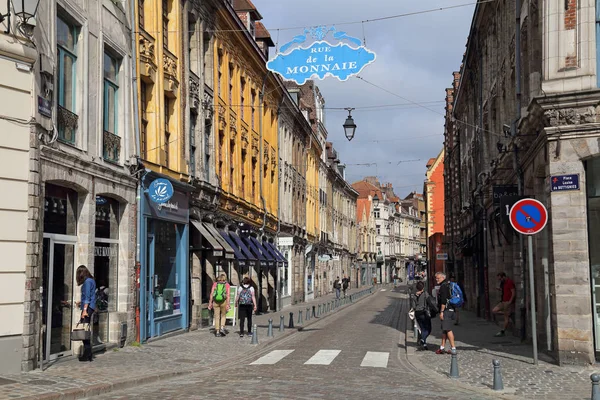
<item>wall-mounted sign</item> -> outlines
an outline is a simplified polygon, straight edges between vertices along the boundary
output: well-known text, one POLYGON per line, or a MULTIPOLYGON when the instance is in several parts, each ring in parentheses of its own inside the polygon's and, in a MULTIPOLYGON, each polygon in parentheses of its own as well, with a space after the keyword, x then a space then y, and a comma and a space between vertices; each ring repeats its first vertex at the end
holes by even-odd
POLYGON ((168 179, 160 178, 156 178, 150 185, 148 191, 150 199, 154 202, 158 204, 162 204, 168 202, 172 198, 174 191, 173 187, 171 183, 168 179))
POLYGON ((52 117, 52 105, 51 101, 46 99, 41 96, 38 95, 38 112, 42 115, 47 117, 50 118, 52 117))
POLYGON ((501 204, 502 197, 509 196, 518 196, 518 185, 494 185, 493 188, 493 204, 497 206, 501 204))
POLYGON ((579 179, 579 174, 573 174, 571 175, 563 175, 551 176, 551 191, 555 192, 556 191, 565 191, 580 190, 579 179))
POLYGON ((96 204, 99 205, 103 205, 107 203, 109 201, 106 198, 98 195, 96 197, 96 204))
POLYGON ((446 253, 440 253, 436 254, 436 260, 448 260, 448 254, 446 253))
POLYGON ((375 53, 362 46, 360 39, 352 37, 341 31, 337 31, 335 27, 320 26, 304 30, 303 34, 295 36, 291 41, 283 45, 276 57, 267 63, 267 68, 280 75, 283 79, 293 81, 300 85, 312 78, 324 79, 329 76, 334 77, 341 81, 345 81, 351 76, 359 74, 366 66, 375 61, 375 53), (309 36, 316 40, 306 48, 300 46, 308 40, 309 36), (328 41, 324 40, 330 32, 337 43, 333 44, 328 41), (342 41, 350 42, 352 46, 342 41), (299 46, 290 50, 294 46, 299 46))

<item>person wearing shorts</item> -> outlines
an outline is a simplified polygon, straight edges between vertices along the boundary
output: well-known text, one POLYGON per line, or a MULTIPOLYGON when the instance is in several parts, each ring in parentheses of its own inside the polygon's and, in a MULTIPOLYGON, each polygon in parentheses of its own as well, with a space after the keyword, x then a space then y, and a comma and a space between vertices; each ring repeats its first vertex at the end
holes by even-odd
POLYGON ((451 293, 450 286, 445 273, 441 272, 437 272, 435 275, 436 282, 440 287, 438 293, 438 307, 440 311, 440 316, 442 335, 442 339, 440 349, 436 350, 436 354, 449 354, 456 351, 453 329, 455 318, 456 317, 454 309, 450 307, 448 302, 451 297, 451 293), (451 349, 445 349, 446 341, 449 341, 451 349))
POLYGON ((502 292, 502 297, 501 302, 496 305, 492 311, 495 314, 502 314, 504 317, 503 329, 494 336, 501 337, 505 336, 505 332, 511 322, 510 318, 514 311, 515 307, 516 291, 514 283, 510 278, 508 278, 504 272, 497 273, 497 278, 500 284, 499 290, 502 292))

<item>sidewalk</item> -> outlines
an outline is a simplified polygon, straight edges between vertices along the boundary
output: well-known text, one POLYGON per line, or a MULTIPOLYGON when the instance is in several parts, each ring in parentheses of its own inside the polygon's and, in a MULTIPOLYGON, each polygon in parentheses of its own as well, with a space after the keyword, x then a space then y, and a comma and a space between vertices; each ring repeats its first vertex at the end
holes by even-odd
MULTIPOLYGON (((96 356, 93 362, 79 362, 76 357, 70 357, 50 365, 44 365, 45 371, 39 370, 27 373, 0 376, 0 400, 11 399, 76 399, 128 388, 177 376, 214 369, 239 361, 240 356, 248 356, 263 349, 281 339, 295 333, 298 329, 287 329, 290 311, 294 313, 294 325, 297 326, 298 310, 305 312, 307 307, 330 302, 336 298, 333 293, 312 301, 288 307, 277 313, 269 313, 256 316, 252 322, 258 325, 258 345, 251 345, 251 339, 247 337, 241 339, 237 333, 238 327, 227 326, 230 333, 224 338, 214 336, 208 328, 187 333, 176 334, 136 347, 132 346, 111 350, 96 356), (267 338, 268 318, 273 318, 274 338, 267 338), (285 316, 285 332, 279 332, 279 315, 285 316)), ((308 326, 367 297, 370 293, 371 287, 348 290, 347 296, 354 295, 354 302, 349 302, 333 311, 304 323, 303 326, 308 326)))
POLYGON ((412 321, 408 325, 406 334, 407 342, 407 352, 410 362, 418 369, 434 378, 446 377, 448 381, 463 387, 467 386, 482 392, 500 394, 505 398, 552 399, 589 399, 592 389, 590 375, 600 370, 591 366, 585 367, 558 367, 547 354, 539 353, 539 365, 533 365, 532 344, 522 344, 519 338, 508 332, 505 337, 493 337, 500 330, 497 325, 479 318, 473 313, 460 310, 460 325, 455 327, 457 354, 460 378, 452 381, 449 377, 451 355, 435 355, 441 341, 441 334, 439 318, 433 318, 432 323, 433 332, 428 339, 429 351, 418 351, 412 330, 412 321), (497 358, 500 362, 504 388, 504 392, 495 392, 491 390, 493 383, 493 367, 491 362, 497 358))

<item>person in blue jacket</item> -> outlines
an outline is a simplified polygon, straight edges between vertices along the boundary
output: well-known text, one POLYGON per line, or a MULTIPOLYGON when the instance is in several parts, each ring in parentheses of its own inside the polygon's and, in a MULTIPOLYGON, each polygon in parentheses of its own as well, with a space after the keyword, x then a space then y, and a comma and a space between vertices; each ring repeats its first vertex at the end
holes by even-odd
MULTIPOLYGON (((81 291, 81 300, 79 306, 82 312, 81 314, 80 323, 87 323, 91 325, 93 320, 92 317, 96 309, 96 283, 91 273, 84 265, 80 265, 76 272, 76 281, 78 286, 82 286, 81 291)), ((81 361, 92 361, 92 351, 91 340, 83 340, 84 350, 82 356, 78 359, 81 361)))

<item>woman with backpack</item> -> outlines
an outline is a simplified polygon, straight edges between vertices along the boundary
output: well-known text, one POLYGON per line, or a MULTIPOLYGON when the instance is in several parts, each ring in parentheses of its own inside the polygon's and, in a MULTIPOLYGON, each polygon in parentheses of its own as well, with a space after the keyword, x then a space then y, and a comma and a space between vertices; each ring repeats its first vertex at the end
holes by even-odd
POLYGON ((251 285, 251 281, 249 277, 243 277, 242 284, 237 291, 237 295, 235 303, 238 308, 240 329, 240 338, 244 337, 244 321, 247 320, 247 332, 248 336, 252 336, 252 315, 257 309, 257 305, 254 288, 251 285))
POLYGON ((229 301, 230 295, 230 287, 225 274, 221 274, 213 285, 211 291, 208 308, 209 310, 214 308, 215 334, 218 337, 227 335, 224 328, 226 323, 226 315, 230 307, 229 301))
POLYGON ((437 314, 438 310, 433 299, 424 288, 425 287, 424 282, 420 281, 415 284, 416 293, 411 296, 411 307, 415 314, 415 317, 421 329, 421 336, 419 343, 421 346, 422 350, 427 350, 427 345, 426 341, 431 331, 431 318, 437 314))

